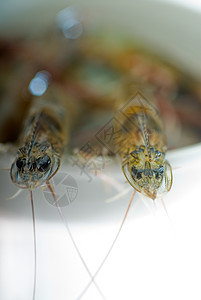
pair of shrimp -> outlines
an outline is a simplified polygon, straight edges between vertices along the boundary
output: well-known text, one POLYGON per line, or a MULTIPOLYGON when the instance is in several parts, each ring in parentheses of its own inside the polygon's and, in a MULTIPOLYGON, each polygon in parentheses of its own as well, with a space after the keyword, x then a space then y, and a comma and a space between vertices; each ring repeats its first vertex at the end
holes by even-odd
POLYGON ((116 153, 120 154, 122 162, 122 170, 128 182, 134 189, 129 204, 122 222, 117 234, 112 244, 96 272, 92 275, 79 251, 70 231, 66 220, 57 201, 56 196, 50 183, 51 178, 55 175, 59 168, 63 151, 68 142, 69 130, 69 119, 72 117, 69 111, 66 111, 68 100, 62 102, 63 97, 58 97, 58 90, 50 90, 43 96, 38 98, 32 108, 29 116, 27 119, 21 138, 21 146, 18 151, 16 158, 11 167, 10 173, 13 183, 22 189, 26 189, 30 190, 33 220, 35 261, 35 271, 33 299, 35 299, 36 283, 36 244, 35 221, 33 199, 33 190, 38 187, 46 184, 52 194, 62 220, 65 225, 77 252, 91 279, 91 280, 77 299, 81 299, 91 284, 94 283, 101 297, 105 298, 95 281, 95 279, 112 250, 119 235, 125 221, 133 200, 136 190, 153 200, 167 192, 171 189, 172 181, 172 173, 170 164, 165 159, 166 149, 166 142, 163 125, 157 110, 153 105, 140 94, 138 94, 119 110, 115 119, 119 121, 114 125, 116 133, 113 138, 113 143, 116 153))

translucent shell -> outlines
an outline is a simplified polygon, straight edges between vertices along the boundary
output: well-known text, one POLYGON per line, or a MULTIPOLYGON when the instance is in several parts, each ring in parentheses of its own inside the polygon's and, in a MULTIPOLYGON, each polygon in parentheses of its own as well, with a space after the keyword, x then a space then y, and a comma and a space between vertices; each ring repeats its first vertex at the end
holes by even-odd
POLYGON ((122 140, 121 145, 120 154, 122 158, 122 170, 127 180, 134 189, 152 199, 159 197, 166 193, 171 189, 172 183, 172 170, 169 162, 165 160, 166 146, 166 140, 163 123, 155 106, 141 95, 138 94, 130 100, 123 108, 119 114, 118 119, 119 121, 118 136, 117 140, 119 145, 122 140))
POLYGON ((67 141, 67 129, 68 127, 65 107, 62 102, 64 102, 65 98, 58 89, 54 87, 53 89, 50 88, 44 95, 33 100, 33 105, 27 118, 25 123, 20 142, 21 146, 18 151, 15 160, 11 166, 10 175, 14 184, 21 188, 32 190, 50 180, 55 174, 59 168, 60 164, 60 159, 65 145, 67 141))
POLYGON ((167 160, 165 160, 162 166, 164 170, 160 180, 157 180, 156 177, 151 178, 147 175, 144 175, 144 178, 140 180, 142 181, 140 183, 138 179, 133 178, 132 173, 132 169, 135 164, 128 161, 123 164, 122 167, 123 172, 127 180, 132 187, 139 192, 150 198, 154 200, 156 197, 160 197, 167 193, 171 188, 173 179, 171 166, 167 160))

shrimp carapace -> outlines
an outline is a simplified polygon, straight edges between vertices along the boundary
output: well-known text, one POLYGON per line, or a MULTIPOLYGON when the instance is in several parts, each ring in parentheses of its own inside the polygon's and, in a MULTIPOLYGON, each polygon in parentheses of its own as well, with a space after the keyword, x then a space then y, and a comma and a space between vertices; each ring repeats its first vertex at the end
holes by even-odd
POLYGON ((122 170, 127 180, 135 190, 154 200, 158 196, 160 196, 170 190, 172 183, 172 172, 170 164, 165 158, 167 148, 166 143, 166 138, 164 132, 164 127, 158 111, 153 105, 152 103, 147 100, 141 95, 137 94, 122 108, 118 114, 118 126, 117 130, 118 134, 116 138, 116 144, 121 144, 119 152, 122 159, 122 170))
POLYGON ((33 104, 25 124, 23 132, 20 138, 20 146, 16 158, 11 167, 11 171, 10 172, 12 181, 21 188, 33 190, 35 188, 43 184, 51 179, 57 171, 60 165, 61 156, 68 139, 69 118, 67 110, 67 97, 54 87, 55 88, 47 91, 43 96, 33 99, 33 104))

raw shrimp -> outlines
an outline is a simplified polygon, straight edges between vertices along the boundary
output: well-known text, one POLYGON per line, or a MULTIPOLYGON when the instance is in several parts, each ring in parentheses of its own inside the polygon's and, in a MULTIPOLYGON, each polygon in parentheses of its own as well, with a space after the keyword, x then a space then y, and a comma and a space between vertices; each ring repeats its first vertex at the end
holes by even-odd
MULTIPOLYGON (((53 189, 50 183, 50 179, 55 175, 59 168, 61 161, 61 156, 68 141, 70 122, 75 116, 72 103, 69 103, 71 99, 67 99, 66 95, 61 92, 61 88, 56 87, 50 88, 44 95, 33 100, 34 103, 30 111, 30 113, 25 123, 24 130, 20 138, 20 147, 17 153, 15 160, 12 165, 10 171, 10 175, 13 183, 17 185, 21 189, 28 189, 30 194, 32 209, 34 240, 35 265, 34 278, 33 300, 35 299, 36 285, 36 243, 35 220, 33 197, 33 190, 38 187, 46 184, 52 194, 60 216, 66 228, 74 246, 86 270, 93 281, 93 278, 84 260, 81 255, 72 235, 67 222, 58 203, 53 189)), ((104 297, 96 283, 94 282, 95 286, 103 299, 104 297)))
MULTIPOLYGON (((158 197, 160 197, 169 191, 172 185, 172 170, 170 164, 165 158, 166 151, 167 149, 163 123, 159 115, 158 111, 151 102, 149 102, 142 94, 138 93, 128 101, 118 112, 113 121, 113 134, 109 144, 106 145, 108 147, 120 155, 122 160, 122 170, 128 182, 134 189, 121 225, 107 253, 99 267, 95 273, 93 279, 97 276, 113 248, 120 233, 129 211, 136 191, 154 200, 158 197)), ((89 287, 92 282, 90 282, 82 292, 78 299, 81 299, 89 287)))
POLYGON ((154 200, 157 197, 162 195, 170 190, 172 185, 172 171, 169 162, 164 158, 167 150, 166 141, 163 124, 159 116, 157 109, 140 94, 138 94, 128 102, 123 108, 120 113, 121 114, 120 119, 122 123, 119 126, 119 128, 116 141, 117 145, 121 145, 119 150, 122 160, 122 170, 127 180, 135 190, 154 200))
POLYGON ((55 174, 59 168, 62 153, 67 142, 67 122, 66 112, 64 106, 59 105, 55 98, 55 94, 57 90, 55 90, 54 93, 50 91, 42 97, 36 99, 29 116, 25 124, 24 130, 20 138, 20 145, 16 158, 11 167, 11 171, 10 171, 12 182, 22 189, 27 189, 32 190, 50 180, 55 174), (47 102, 47 98, 51 99, 47 102))

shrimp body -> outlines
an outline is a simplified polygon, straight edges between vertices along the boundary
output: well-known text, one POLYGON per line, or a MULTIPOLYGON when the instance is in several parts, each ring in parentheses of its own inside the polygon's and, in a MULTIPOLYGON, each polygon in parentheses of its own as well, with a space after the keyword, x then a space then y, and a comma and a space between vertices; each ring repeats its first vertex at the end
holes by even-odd
POLYGON ((59 169, 61 156, 68 139, 67 131, 68 123, 65 106, 61 104, 61 100, 58 100, 60 93, 58 90, 51 90, 51 88, 44 95, 33 100, 34 103, 31 109, 28 117, 25 123, 24 129, 20 139, 20 148, 19 148, 14 162, 11 167, 10 173, 12 181, 21 188, 32 190, 50 180, 59 169))
POLYGON ((119 119, 120 123, 118 130, 117 144, 121 144, 120 151, 119 150, 122 160, 122 170, 127 180, 135 190, 154 200, 158 196, 162 195, 170 190, 172 183, 172 172, 170 164, 165 158, 166 150, 167 150, 166 141, 163 124, 156 108, 148 101, 140 95, 138 95, 129 102, 121 111, 119 119))

